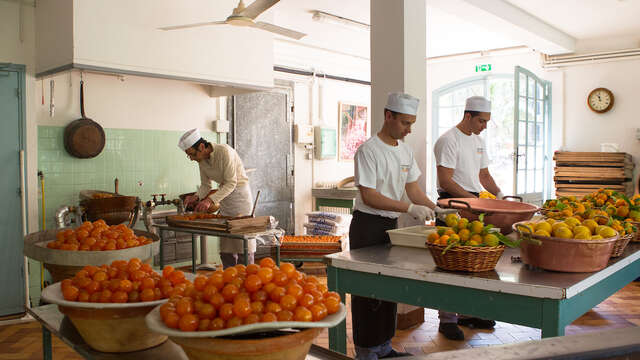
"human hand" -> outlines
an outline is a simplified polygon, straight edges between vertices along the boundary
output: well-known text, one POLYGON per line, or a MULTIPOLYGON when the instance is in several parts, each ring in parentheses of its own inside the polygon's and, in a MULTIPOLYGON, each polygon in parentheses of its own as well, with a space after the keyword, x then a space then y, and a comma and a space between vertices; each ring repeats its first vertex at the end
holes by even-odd
POLYGON ((205 198, 196 205, 194 209, 197 212, 209 212, 210 207, 213 205, 213 201, 211 199, 207 198, 205 198))
POLYGON ((496 199, 501 200, 504 198, 504 194, 500 191, 496 194, 496 199))
POLYGON ((198 194, 194 194, 186 197, 183 204, 186 210, 186 208, 187 208, 194 203, 196 203, 199 199, 197 195, 198 194))
POLYGON ((410 204, 407 213, 417 220, 427 221, 435 219, 435 212, 431 208, 422 205, 410 204))

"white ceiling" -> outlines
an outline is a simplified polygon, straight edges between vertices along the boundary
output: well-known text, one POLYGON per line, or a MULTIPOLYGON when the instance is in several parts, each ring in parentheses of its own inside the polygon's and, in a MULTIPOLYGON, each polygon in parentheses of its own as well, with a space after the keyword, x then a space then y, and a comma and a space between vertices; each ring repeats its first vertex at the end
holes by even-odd
MULTIPOLYGON (((577 40, 627 36, 635 36, 640 38, 640 0, 504 0, 577 40)), ((309 34, 298 42, 367 58, 369 57, 369 32, 335 24, 317 22, 312 20, 312 10, 319 10, 369 24, 370 12, 370 0, 282 0, 257 19, 309 34)), ((469 23, 465 18, 469 18, 469 14, 451 14, 429 4, 431 0, 427 0, 427 57, 524 45, 526 40, 510 38, 515 32, 506 32, 497 33, 482 25, 469 23)), ((199 13, 191 15, 188 20, 177 16, 170 23, 193 22, 224 19, 239 0, 207 0, 216 3, 217 11, 211 11, 216 7, 206 6, 199 13), (221 8, 230 9, 219 13, 221 8)), ((474 11, 472 6, 462 6, 460 11, 474 11)), ((253 0, 245 0, 249 5, 253 0)))

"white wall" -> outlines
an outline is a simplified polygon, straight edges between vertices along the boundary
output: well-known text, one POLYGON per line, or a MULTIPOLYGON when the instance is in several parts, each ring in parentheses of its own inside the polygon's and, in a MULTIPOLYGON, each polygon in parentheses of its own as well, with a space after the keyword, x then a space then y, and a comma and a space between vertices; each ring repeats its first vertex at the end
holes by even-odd
MULTIPOLYGON (((640 60, 631 60, 589 65, 568 67, 558 72, 564 75, 565 83, 564 96, 564 150, 573 151, 600 151, 600 143, 618 143, 621 147, 621 151, 629 153, 633 156, 635 165, 634 175, 634 184, 637 184, 640 163, 640 141, 636 137, 636 133, 640 127, 638 96, 640 92, 640 60), (591 111, 587 106, 586 99, 590 91, 599 87, 605 87, 613 92, 615 101, 612 109, 606 113, 600 114, 591 111)), ((634 188, 638 191, 637 185, 634 188)))

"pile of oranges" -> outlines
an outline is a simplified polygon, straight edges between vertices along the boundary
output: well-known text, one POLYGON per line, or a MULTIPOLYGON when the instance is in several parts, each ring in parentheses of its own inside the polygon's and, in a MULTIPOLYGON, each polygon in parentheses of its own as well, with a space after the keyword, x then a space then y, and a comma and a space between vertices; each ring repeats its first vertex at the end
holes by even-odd
POLYGON ((46 244, 49 249, 90 251, 117 250, 150 244, 152 240, 143 236, 136 236, 132 230, 123 224, 109 226, 101 219, 94 222, 86 221, 79 227, 74 230, 70 229, 61 230, 56 235, 56 240, 46 244))
MULTIPOLYGON (((272 258, 263 258, 259 264, 239 265, 216 271, 208 277, 200 276, 195 278, 192 286, 188 286, 183 294, 171 296, 168 302, 159 307, 162 320, 168 327, 185 331, 198 331, 221 330, 251 323, 282 321, 318 321, 339 310, 341 300, 338 293, 330 291, 313 276, 307 276, 297 271, 291 263, 282 263, 278 269, 272 258)), ((168 271, 170 276, 172 272, 166 268, 162 272, 168 271)))
POLYGON ((93 266, 86 266, 75 274, 74 279, 66 279, 62 281, 61 288, 64 299, 70 301, 109 303, 129 303, 159 300, 174 295, 183 293, 190 284, 182 271, 169 271, 161 275, 153 271, 149 264, 142 263, 140 259, 134 258, 128 261, 120 260, 113 261, 111 265, 93 266))
POLYGON ((204 219, 224 218, 224 216, 216 214, 202 213, 189 213, 191 214, 179 215, 173 216, 173 219, 177 220, 188 221, 204 219))
POLYGON ((341 236, 320 235, 300 235, 296 236, 292 235, 285 235, 282 240, 282 243, 335 243, 340 242, 341 236))

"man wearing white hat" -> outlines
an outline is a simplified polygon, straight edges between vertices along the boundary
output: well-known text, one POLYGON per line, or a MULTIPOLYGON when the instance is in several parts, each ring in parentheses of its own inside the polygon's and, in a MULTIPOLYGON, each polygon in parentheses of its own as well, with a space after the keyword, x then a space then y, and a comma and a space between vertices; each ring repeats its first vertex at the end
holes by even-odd
MULTIPOLYGON (((211 212, 220 209, 220 214, 227 216, 242 216, 251 214, 252 202, 252 197, 248 179, 242 161, 235 150, 226 144, 213 144, 202 138, 198 129, 191 129, 184 133, 180 139, 178 145, 181 150, 185 151, 190 160, 198 162, 200 174, 201 184, 196 194, 185 198, 185 207, 195 203, 195 210, 200 212, 207 211, 211 212), (212 193, 212 180, 219 184, 218 190, 212 193)), ((243 242, 236 239, 226 238, 220 238, 220 256, 224 267, 236 265, 239 261, 238 254, 243 254, 243 242)), ((255 240, 249 240, 248 263, 253 263, 253 257, 256 250, 255 240)))
MULTIPOLYGON (((354 250, 359 248, 390 243, 386 230, 397 228, 397 218, 402 213, 407 213, 423 223, 434 218, 437 211, 441 211, 427 197, 416 181, 421 173, 414 158, 410 147, 401 141, 411 132, 411 127, 416 120, 419 99, 405 93, 393 93, 388 95, 388 100, 384 110, 384 122, 382 130, 362 144, 356 152, 354 160, 355 184, 359 189, 355 202, 354 211, 349 233, 350 248, 354 250), (401 202, 402 197, 405 192, 412 203, 401 202)), ((395 332, 397 307, 395 303, 352 295, 352 306, 353 334, 357 359, 375 360, 379 358, 410 355, 393 351, 390 341, 395 332)))
MULTIPOLYGON (((437 178, 439 199, 452 198, 464 198, 477 197, 484 188, 500 199, 504 196, 488 170, 489 161, 487 156, 485 141, 478 135, 486 128, 491 116, 491 101, 481 96, 473 96, 466 99, 464 114, 462 120, 457 125, 440 136, 434 147, 435 158, 437 167, 437 178)), ((439 331, 447 338, 453 340, 464 340, 464 334, 457 324, 471 327, 489 329, 495 326, 495 321, 469 317, 459 317, 454 313, 439 311, 440 320, 439 331)), ((437 225, 446 226, 444 222, 437 220, 437 225)))

